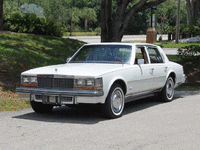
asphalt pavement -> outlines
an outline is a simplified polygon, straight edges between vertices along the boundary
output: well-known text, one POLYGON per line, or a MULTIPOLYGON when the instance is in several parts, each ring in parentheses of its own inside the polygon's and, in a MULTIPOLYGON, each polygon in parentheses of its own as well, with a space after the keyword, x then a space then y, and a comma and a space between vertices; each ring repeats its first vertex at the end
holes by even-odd
POLYGON ((27 109, 10 112, 0 112, 0 150, 36 150, 34 149, 47 150, 63 149, 72 150, 92 150, 96 149, 113 150, 159 150, 163 149, 170 150, 195 150, 199 149, 200 145, 200 91, 187 92, 176 92, 174 101, 167 103, 162 103, 149 98, 129 103, 125 105, 125 109, 122 117, 117 119, 110 120, 103 117, 97 106, 89 106, 78 109, 66 107, 62 107, 54 108, 50 114, 35 114, 32 109, 27 109))
MULTIPOLYGON (((63 38, 68 38, 75 39, 89 43, 100 43, 101 41, 101 37, 99 36, 68 36, 63 38)), ((146 35, 124 35, 122 39, 122 42, 127 41, 139 41, 137 42, 141 41, 145 41, 146 39, 146 35)), ((162 35, 162 39, 165 40, 169 39, 168 38, 168 35, 164 34, 165 35, 162 35)), ((158 39, 161 35, 157 35, 157 39, 158 39)))

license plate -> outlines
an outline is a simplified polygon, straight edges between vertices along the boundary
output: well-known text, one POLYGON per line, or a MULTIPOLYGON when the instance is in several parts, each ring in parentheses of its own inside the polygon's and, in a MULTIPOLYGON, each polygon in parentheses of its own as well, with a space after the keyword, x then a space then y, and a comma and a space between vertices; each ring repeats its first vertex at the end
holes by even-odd
POLYGON ((59 99, 58 96, 44 96, 43 98, 43 102, 48 104, 48 103, 52 104, 56 104, 60 101, 57 100, 59 99))

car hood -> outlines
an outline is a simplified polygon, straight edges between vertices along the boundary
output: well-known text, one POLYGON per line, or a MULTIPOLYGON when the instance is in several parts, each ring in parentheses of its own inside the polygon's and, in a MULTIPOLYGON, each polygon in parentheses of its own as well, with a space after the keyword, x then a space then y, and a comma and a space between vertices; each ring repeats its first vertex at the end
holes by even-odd
POLYGON ((69 63, 67 64, 57 65, 42 67, 29 70, 22 73, 22 75, 29 75, 46 74, 62 75, 77 76, 100 76, 107 73, 120 70, 126 67, 130 66, 131 65, 113 64, 103 64, 85 63, 69 63))

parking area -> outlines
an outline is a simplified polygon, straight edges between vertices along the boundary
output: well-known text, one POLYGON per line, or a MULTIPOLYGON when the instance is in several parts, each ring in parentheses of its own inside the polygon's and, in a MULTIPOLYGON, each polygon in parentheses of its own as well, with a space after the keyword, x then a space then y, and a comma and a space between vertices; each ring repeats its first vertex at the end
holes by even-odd
POLYGON ((0 131, 0 150, 17 149, 23 150, 26 149, 40 149, 44 150, 67 149, 83 150, 106 149, 112 150, 120 149, 125 150, 129 149, 133 150, 138 149, 148 149, 152 150, 169 149, 194 150, 199 149, 200 143, 200 91, 192 92, 189 91, 185 92, 176 92, 174 101, 167 103, 161 103, 150 98, 137 101, 126 104, 124 112, 121 118, 110 120, 103 117, 98 107, 89 106, 77 109, 66 107, 59 107, 54 109, 50 114, 43 114, 43 115, 34 113, 32 109, 28 109, 11 112, 0 112, 0 122, 1 126, 0 131))

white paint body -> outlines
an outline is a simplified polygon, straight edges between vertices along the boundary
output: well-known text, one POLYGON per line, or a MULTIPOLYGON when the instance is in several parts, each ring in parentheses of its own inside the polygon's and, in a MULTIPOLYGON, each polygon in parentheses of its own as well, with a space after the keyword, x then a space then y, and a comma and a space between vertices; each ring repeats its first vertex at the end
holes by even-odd
MULTIPOLYGON (((164 86, 168 77, 171 73, 175 73, 175 86, 177 86, 185 81, 183 70, 182 66, 176 63, 169 61, 162 49, 158 46, 149 44, 139 43, 103 43, 99 44, 86 44, 89 45, 113 45, 111 44, 120 45, 132 45, 132 54, 130 64, 112 64, 90 63, 68 63, 59 65, 49 66, 33 69, 26 71, 21 74, 23 76, 35 76, 39 74, 59 75, 63 75, 72 76, 75 78, 79 77, 88 78, 92 77, 93 78, 103 78, 103 89, 104 95, 98 97, 76 96, 76 103, 101 103, 101 104, 105 103, 106 98, 112 85, 117 81, 123 81, 125 85, 125 98, 132 94, 132 96, 140 94, 144 92, 152 92, 155 90, 161 90, 164 86), (143 45, 156 47, 159 51, 163 59, 164 63, 154 64, 151 63, 147 64, 141 64, 139 65, 134 63, 135 61, 135 54, 136 46, 141 46, 143 45)), ((77 54, 74 55, 73 57, 77 54)))

